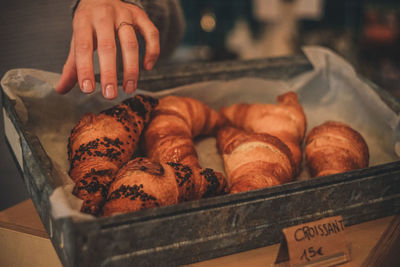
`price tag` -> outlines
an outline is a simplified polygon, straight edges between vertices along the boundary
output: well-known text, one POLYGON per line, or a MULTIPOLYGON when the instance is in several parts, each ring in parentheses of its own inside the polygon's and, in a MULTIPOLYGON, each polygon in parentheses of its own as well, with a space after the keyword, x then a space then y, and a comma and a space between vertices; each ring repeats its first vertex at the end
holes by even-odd
POLYGON ((288 260, 290 261, 290 266, 331 266, 343 263, 350 260, 350 255, 345 236, 345 229, 342 217, 340 215, 335 217, 331 217, 283 229, 283 231, 285 238, 281 244, 276 263, 288 260))

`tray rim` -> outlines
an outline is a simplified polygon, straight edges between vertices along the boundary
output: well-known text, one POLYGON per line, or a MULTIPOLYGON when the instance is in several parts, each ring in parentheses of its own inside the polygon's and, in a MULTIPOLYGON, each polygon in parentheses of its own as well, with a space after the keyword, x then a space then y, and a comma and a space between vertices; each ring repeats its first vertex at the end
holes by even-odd
MULTIPOLYGON (((400 170, 400 160, 345 173, 328 176, 323 179, 312 179, 305 181, 296 181, 275 187, 256 190, 233 195, 221 196, 165 207, 133 213, 122 214, 111 217, 99 218, 95 219, 96 223, 101 229, 105 229, 138 222, 142 222, 163 217, 163 218, 177 214, 186 214, 222 206, 226 206, 253 201, 261 201, 266 198, 290 192, 298 192, 344 182, 365 179, 386 168, 389 170, 400 170)), ((36 188, 41 195, 40 199, 32 199, 55 247, 57 252, 64 263, 68 264, 72 255, 66 255, 60 239, 61 237, 54 233, 56 225, 64 225, 61 229, 65 229, 66 225, 71 228, 68 230, 74 232, 74 229, 82 227, 84 228, 93 224, 92 220, 84 221, 75 221, 70 218, 65 218, 53 219, 50 210, 49 196, 55 188, 51 178, 53 174, 53 169, 51 161, 42 147, 38 138, 25 129, 21 121, 13 107, 14 103, 3 93, 2 101, 3 105, 19 135, 24 151, 29 151, 31 159, 38 164, 38 170, 34 170, 26 162, 24 152, 24 163, 21 172, 28 187, 36 188), (27 176, 32 175, 35 171, 39 171, 44 178, 44 182, 37 184, 27 176)), ((368 82, 371 86, 388 105, 393 110, 397 113, 400 113, 400 101, 391 96, 377 85, 366 79, 359 76, 364 81, 368 82)), ((33 196, 33 190, 28 191, 33 196)), ((224 62, 219 62, 219 64, 224 64, 224 62)), ((156 77, 155 80, 160 79, 156 77)))

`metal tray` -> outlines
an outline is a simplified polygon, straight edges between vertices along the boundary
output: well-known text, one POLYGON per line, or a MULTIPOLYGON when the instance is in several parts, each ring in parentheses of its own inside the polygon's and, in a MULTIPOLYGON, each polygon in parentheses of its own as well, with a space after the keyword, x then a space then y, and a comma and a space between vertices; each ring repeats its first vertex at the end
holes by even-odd
MULTIPOLYGON (((6 125, 9 132, 7 136, 14 136, 20 145, 16 149, 12 144, 13 140, 6 139, 20 167, 24 181, 60 259, 65 266, 125 266, 133 263, 138 266, 162 266, 181 265, 269 245, 280 241, 282 228, 328 216, 342 215, 347 226, 400 212, 400 161, 317 179, 298 181, 270 188, 194 201, 171 206, 152 209, 89 221, 75 221, 70 218, 54 219, 51 215, 49 197, 57 185, 52 177, 54 172, 52 164, 37 137, 24 128, 15 110, 15 103, 3 94, 3 112, 6 125)), ((180 85, 209 80, 228 80, 232 78, 250 76, 274 79, 286 79, 313 68, 304 55, 248 61, 237 61, 169 66, 141 75, 139 88, 155 90, 170 88, 180 85)), ((400 103, 377 86, 371 85, 394 112, 400 113, 400 103)))

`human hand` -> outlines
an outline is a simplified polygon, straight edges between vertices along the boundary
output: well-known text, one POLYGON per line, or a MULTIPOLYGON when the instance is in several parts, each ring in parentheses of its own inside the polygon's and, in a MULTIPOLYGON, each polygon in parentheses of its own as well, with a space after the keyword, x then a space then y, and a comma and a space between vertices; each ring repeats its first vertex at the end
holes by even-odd
POLYGON ((93 92, 95 88, 94 72, 93 67, 93 51, 97 49, 99 58, 100 71, 102 92, 105 98, 112 99, 117 96, 116 36, 118 35, 122 53, 123 71, 123 88, 126 93, 132 93, 136 90, 139 71, 139 48, 135 30, 139 32, 144 38, 146 45, 144 60, 144 66, 145 70, 151 70, 158 58, 160 52, 159 37, 159 33, 157 29, 142 9, 134 5, 117 0, 81 0, 75 12, 73 22, 73 34, 69 53, 60 78, 55 90, 60 94, 64 94, 70 91, 75 85, 78 82, 82 92, 88 94, 93 92))

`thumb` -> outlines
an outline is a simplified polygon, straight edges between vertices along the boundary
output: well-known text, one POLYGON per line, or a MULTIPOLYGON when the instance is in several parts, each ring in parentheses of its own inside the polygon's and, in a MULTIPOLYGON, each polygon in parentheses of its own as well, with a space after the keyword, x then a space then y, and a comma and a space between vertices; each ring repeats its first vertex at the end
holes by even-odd
POLYGON ((72 40, 70 49, 69 54, 65 63, 63 69, 61 76, 56 86, 55 91, 60 94, 65 94, 67 93, 74 87, 77 82, 77 76, 75 60, 73 42, 73 40, 72 40))

